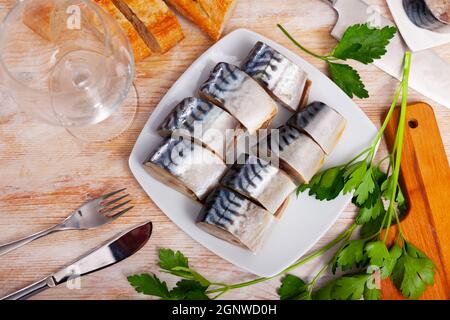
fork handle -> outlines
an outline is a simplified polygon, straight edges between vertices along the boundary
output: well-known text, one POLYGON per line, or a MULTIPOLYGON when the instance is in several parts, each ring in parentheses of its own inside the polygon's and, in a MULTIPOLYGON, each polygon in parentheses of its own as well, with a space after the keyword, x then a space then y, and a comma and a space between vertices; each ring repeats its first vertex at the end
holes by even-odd
POLYGON ((2 245, 0 245, 0 256, 1 256, 7 253, 33 241, 37 239, 58 231, 61 231, 62 229, 60 225, 57 225, 50 228, 36 233, 21 239, 2 245))

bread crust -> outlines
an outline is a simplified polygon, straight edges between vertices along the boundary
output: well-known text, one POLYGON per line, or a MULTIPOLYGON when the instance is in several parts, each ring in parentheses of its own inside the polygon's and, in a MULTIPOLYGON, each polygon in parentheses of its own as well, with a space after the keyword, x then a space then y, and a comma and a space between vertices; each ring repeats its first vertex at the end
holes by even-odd
POLYGON ((150 49, 143 40, 130 22, 116 7, 111 0, 93 0, 108 13, 117 21, 127 36, 129 40, 134 56, 135 62, 140 61, 153 54, 150 49))
POLYGON ((131 23, 147 45, 153 52, 164 53, 168 51, 184 38, 184 34, 176 16, 167 6, 162 0, 111 0, 114 4, 131 23))
POLYGON ((221 36, 225 25, 231 16, 237 3, 237 0, 164 0, 172 6, 184 16, 200 27, 204 31, 214 40, 218 40, 221 36))

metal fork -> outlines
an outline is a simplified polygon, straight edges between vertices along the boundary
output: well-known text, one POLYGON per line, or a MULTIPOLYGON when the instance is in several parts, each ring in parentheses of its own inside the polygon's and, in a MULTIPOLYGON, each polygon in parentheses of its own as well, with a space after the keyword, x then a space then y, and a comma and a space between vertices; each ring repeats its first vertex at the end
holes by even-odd
POLYGON ((55 226, 16 241, 11 242, 4 245, 0 245, 0 256, 5 254, 35 240, 42 237, 59 231, 70 230, 81 230, 92 229, 103 225, 115 220, 133 208, 133 206, 131 206, 124 208, 131 200, 122 201, 130 195, 128 194, 122 195, 110 200, 105 201, 116 195, 127 189, 123 188, 96 198, 87 202, 77 209, 63 221, 55 226))

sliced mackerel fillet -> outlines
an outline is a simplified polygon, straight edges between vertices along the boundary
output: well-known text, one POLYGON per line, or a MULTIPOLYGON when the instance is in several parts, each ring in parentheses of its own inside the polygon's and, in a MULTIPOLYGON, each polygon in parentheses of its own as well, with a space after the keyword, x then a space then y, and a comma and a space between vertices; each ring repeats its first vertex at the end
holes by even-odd
POLYGON ((205 204, 200 213, 197 224, 200 228, 213 235, 219 238, 250 250, 254 252, 259 249, 273 220, 273 215, 261 207, 246 198, 240 194, 225 188, 217 188, 206 199, 205 204))
POLYGON ((156 179, 182 193, 196 200, 202 201, 207 195, 219 182, 227 168, 223 160, 209 150, 183 137, 178 137, 168 139, 159 147, 156 150, 145 164, 145 169, 156 179))
POLYGON ((240 122, 251 135, 261 128, 267 127, 278 112, 278 108, 275 102, 257 82, 237 67, 227 63, 222 62, 217 64, 207 81, 200 87, 200 95, 226 110, 240 122))
POLYGON ((266 161, 252 155, 242 154, 237 160, 235 164, 228 170, 222 179, 221 184, 249 198, 262 206, 268 211, 275 215, 285 201, 296 188, 296 186, 290 177, 281 170, 276 167, 271 165, 266 161))
POLYGON ((277 51, 263 42, 258 41, 250 53, 243 65, 243 70, 257 81, 278 101, 285 107, 293 111, 297 111, 301 103, 304 93, 308 77, 308 74, 293 62, 277 51))
POLYGON ((239 122, 227 112, 211 103, 200 98, 188 97, 181 101, 166 118, 157 131, 163 136, 176 136, 178 135, 194 139, 198 143, 203 145, 213 151, 224 160, 228 148, 234 143, 234 130, 239 127, 239 122))
POLYGON ((295 114, 288 120, 287 124, 306 133, 316 141, 326 154, 330 154, 338 143, 346 126, 346 119, 334 109, 321 102, 315 101, 310 104, 303 110, 295 114))
POLYGON ((257 147, 258 156, 273 163, 274 161, 279 162, 280 167, 299 184, 308 183, 313 176, 318 172, 323 165, 325 154, 319 145, 307 135, 292 127, 286 125, 278 128, 278 135, 272 133, 265 139, 260 142, 257 147))

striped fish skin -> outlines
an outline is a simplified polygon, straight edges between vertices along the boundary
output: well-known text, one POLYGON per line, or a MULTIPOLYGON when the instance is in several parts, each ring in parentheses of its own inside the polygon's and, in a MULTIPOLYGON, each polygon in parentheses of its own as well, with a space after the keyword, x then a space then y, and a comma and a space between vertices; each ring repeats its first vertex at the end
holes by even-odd
POLYGON ((145 168, 150 174, 163 183, 179 191, 196 200, 203 200, 207 195, 218 183, 227 169, 226 165, 219 157, 209 150, 182 137, 168 139, 159 147, 156 150, 145 164, 145 168))
POLYGON ((450 33, 450 3, 446 0, 403 0, 403 6, 408 16, 413 23, 419 27, 427 29, 435 32, 444 33, 450 33))
POLYGON ((265 139, 258 144, 258 156, 271 162, 275 158, 279 159, 279 165, 286 173, 298 183, 308 183, 313 176, 319 171, 323 164, 325 154, 321 147, 313 140, 308 136, 297 129, 286 125, 278 128, 278 137, 274 137, 272 133, 265 139))
POLYGON ((295 114, 287 121, 287 125, 291 126, 306 133, 323 149, 326 154, 330 154, 338 143, 346 126, 346 119, 340 114, 332 108, 321 102, 316 101, 311 103, 301 111, 300 111, 295 114))
POLYGON ((256 204, 237 193, 225 188, 218 188, 211 193, 206 200, 197 220, 197 224, 200 228, 213 235, 219 238, 250 250, 254 252, 259 249, 273 220, 272 214, 256 204))
POLYGON ((222 62, 216 65, 209 78, 201 87, 199 92, 201 96, 226 110, 234 117, 252 134, 256 132, 259 128, 267 127, 278 112, 278 108, 276 103, 258 83, 237 67, 227 63, 222 62))
POLYGON ((281 170, 271 165, 266 161, 252 155, 246 154, 242 154, 237 160, 235 164, 230 168, 222 179, 221 183, 226 187, 239 193, 251 199, 265 208, 266 210, 275 215, 285 201, 296 188, 291 178, 281 170))
POLYGON ((166 118, 164 122, 159 127, 158 131, 162 136, 177 135, 194 138, 196 142, 202 144, 223 158, 228 148, 233 142, 233 131, 238 127, 239 122, 224 110, 205 100, 193 97, 188 97, 181 101, 166 118))
POLYGON ((276 99, 285 107, 293 111, 298 111, 308 76, 300 67, 274 49, 262 42, 258 41, 250 53, 243 65, 243 70, 257 81, 276 99))

